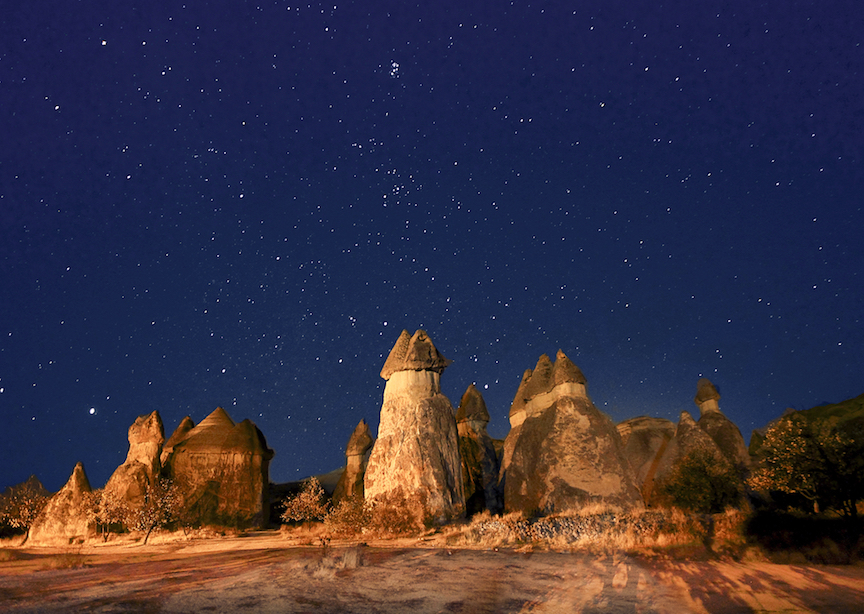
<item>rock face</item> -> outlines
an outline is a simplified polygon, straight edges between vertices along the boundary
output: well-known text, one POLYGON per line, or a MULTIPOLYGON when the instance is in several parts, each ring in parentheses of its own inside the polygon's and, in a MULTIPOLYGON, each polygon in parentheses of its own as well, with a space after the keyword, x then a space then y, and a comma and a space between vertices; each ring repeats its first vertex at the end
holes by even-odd
POLYGON ((55 494, 35 520, 30 530, 29 544, 34 545, 67 545, 83 539, 95 531, 89 519, 89 505, 88 496, 92 491, 82 463, 78 462, 74 468, 72 474, 67 482, 59 492, 55 494))
MULTIPOLYGON (((714 441, 694 420, 688 411, 682 411, 674 435, 663 453, 657 461, 657 469, 653 484, 662 484, 670 475, 673 469, 685 457, 692 452, 697 451, 705 452, 715 457, 718 463, 728 462, 720 449, 714 441)), ((661 488, 646 489, 647 495, 645 502, 651 506, 665 506, 669 504, 668 498, 661 488)))
POLYGON ((720 394, 712 383, 706 378, 702 378, 698 381, 696 394, 694 401, 700 410, 700 418, 697 425, 712 438, 728 461, 743 474, 749 469, 751 460, 742 435, 737 426, 720 411, 718 402, 720 398, 720 394))
POLYGON ((364 479, 369 452, 372 447, 374 441, 370 433, 368 424, 362 419, 355 428, 346 447, 346 466, 340 477, 333 494, 333 502, 337 503, 342 500, 353 498, 364 499, 364 479))
POLYGON ((585 377, 560 349, 554 365, 546 355, 541 356, 534 370, 525 371, 510 410, 511 430, 506 439, 499 483, 503 484, 505 511, 519 511, 526 514, 559 512, 580 507, 591 502, 603 502, 622 507, 641 506, 642 501, 633 472, 624 454, 620 435, 610 419, 594 406, 587 394, 585 377))
POLYGON ((165 440, 162 420, 157 410, 147 415, 139 416, 128 430, 129 449, 125 462, 116 469, 106 484, 105 490, 112 492, 119 498, 128 502, 135 509, 143 503, 146 487, 154 482, 160 474, 162 445, 165 440))
POLYGON ((493 513, 500 513, 503 509, 503 498, 498 488, 498 476, 500 467, 493 440, 485 430, 490 418, 482 395, 472 382, 462 397, 456 416, 459 439, 459 447, 462 460, 462 472, 467 514, 471 515, 487 509, 493 513))
POLYGON ((676 424, 666 419, 641 416, 620 423, 617 427, 624 446, 624 453, 634 472, 637 483, 640 487, 643 498, 646 502, 651 499, 660 462, 675 434, 676 424))
POLYGON ((190 523, 200 525, 217 525, 239 527, 261 527, 267 524, 269 513, 269 463, 273 456, 261 431, 249 419, 236 424, 220 406, 196 426, 187 430, 192 420, 184 420, 169 440, 170 448, 165 461, 165 473, 174 480, 181 493, 181 506, 190 523))
POLYGON ((452 406, 440 389, 440 374, 450 362, 439 353, 425 331, 417 330, 413 336, 403 330, 382 368, 381 375, 386 381, 378 435, 370 456, 364 479, 366 500, 395 504, 401 501, 426 523, 441 523, 464 515, 465 506, 457 428, 452 406))

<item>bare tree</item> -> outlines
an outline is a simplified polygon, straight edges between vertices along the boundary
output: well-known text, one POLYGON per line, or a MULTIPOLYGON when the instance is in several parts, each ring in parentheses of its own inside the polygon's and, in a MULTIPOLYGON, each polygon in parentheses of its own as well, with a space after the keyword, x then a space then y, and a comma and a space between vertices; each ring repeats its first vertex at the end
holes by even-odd
POLYGON ((134 512, 134 527, 146 533, 143 544, 147 543, 149 537, 154 529, 164 527, 175 521, 179 505, 178 489, 169 478, 159 478, 146 487, 143 504, 134 512))

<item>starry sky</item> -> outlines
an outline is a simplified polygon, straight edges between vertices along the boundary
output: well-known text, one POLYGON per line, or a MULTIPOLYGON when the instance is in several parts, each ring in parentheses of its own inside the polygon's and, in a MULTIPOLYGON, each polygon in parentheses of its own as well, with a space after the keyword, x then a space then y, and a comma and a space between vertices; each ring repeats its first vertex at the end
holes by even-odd
POLYGON ((746 435, 790 407, 802 409, 864 393, 864 247, 864 17, 854 0, 801 2, 460 2, 350 1, 54 3, 36 0, 2 11, 0 29, 0 488, 36 474, 52 491, 60 488, 80 460, 97 488, 126 457, 128 428, 137 416, 159 409, 168 436, 187 414, 197 423, 221 404, 235 420, 253 419, 275 451, 270 479, 283 483, 343 465, 345 443, 360 418, 376 431, 384 385, 378 372, 402 329, 424 328, 451 364, 441 379, 453 406, 473 381, 487 400, 492 437, 507 436, 509 407, 524 370, 561 348, 585 372, 592 401, 616 422, 642 414, 677 419, 682 410, 692 411, 697 379, 708 376, 722 392, 720 407, 746 435))

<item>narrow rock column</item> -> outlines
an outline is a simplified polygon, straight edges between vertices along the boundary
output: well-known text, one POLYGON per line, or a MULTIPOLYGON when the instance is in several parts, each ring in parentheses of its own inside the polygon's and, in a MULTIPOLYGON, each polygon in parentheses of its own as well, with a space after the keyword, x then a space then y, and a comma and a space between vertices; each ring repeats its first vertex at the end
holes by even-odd
POLYGON ((439 353, 425 331, 417 330, 413 336, 403 330, 382 369, 381 375, 386 381, 378 435, 369 459, 364 481, 366 499, 374 503, 398 505, 424 524, 440 524, 464 515, 465 502, 457 427, 452 406, 440 389, 440 375, 450 362, 439 353))

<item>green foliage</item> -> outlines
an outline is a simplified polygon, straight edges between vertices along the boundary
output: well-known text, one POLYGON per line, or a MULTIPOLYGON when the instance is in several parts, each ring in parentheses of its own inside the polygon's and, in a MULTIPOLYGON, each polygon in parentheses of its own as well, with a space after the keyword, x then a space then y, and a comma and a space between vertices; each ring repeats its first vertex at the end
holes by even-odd
POLYGON ((283 502, 284 510, 280 518, 286 522, 295 522, 318 521, 323 520, 328 512, 328 504, 326 500, 324 490, 317 478, 312 477, 306 480, 300 493, 285 498, 283 502))
POLYGON ((739 484, 740 480, 736 471, 725 459, 705 450, 693 450, 680 460, 661 487, 677 508, 699 513, 710 514, 722 512, 728 507, 737 505, 740 500, 739 484))
POLYGON ((747 484, 755 490, 769 492, 774 491, 802 497, 823 509, 831 508, 851 517, 857 516, 857 502, 864 498, 864 431, 853 423, 842 428, 830 420, 810 420, 800 415, 793 415, 778 422, 767 432, 759 452, 761 461, 747 484))

